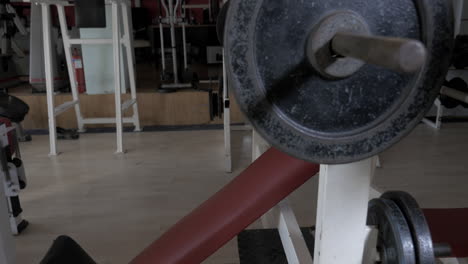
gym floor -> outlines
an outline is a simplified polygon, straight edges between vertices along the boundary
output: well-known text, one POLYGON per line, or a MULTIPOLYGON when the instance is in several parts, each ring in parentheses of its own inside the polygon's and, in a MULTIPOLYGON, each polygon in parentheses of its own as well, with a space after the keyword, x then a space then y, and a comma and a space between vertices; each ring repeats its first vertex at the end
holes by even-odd
MULTIPOLYGON (((59 147, 63 154, 54 158, 48 158, 48 136, 34 136, 31 143, 22 143, 21 148, 27 172, 29 186, 21 195, 25 218, 31 223, 28 229, 16 238, 18 263, 23 264, 39 263, 56 236, 66 234, 76 239, 99 264, 114 264, 127 263, 139 252, 182 217, 218 190, 249 165, 251 157, 251 138, 248 132, 233 132, 233 158, 235 171, 231 174, 224 173, 224 156, 223 131, 158 132, 133 134, 125 134, 125 144, 129 152, 122 156, 114 155, 115 134, 85 134, 77 141, 59 141, 59 147)), ((424 125, 418 126, 410 136, 380 156, 383 167, 377 170, 375 185, 382 190, 403 190, 411 192, 425 208, 468 207, 468 164, 464 150, 468 149, 468 124, 451 122, 438 131, 424 125)), ((315 220, 317 177, 315 177, 289 198, 301 226, 312 226, 315 220)), ((204 263, 228 264, 239 262, 236 241, 234 240, 204 263)), ((261 228, 257 222, 252 228, 261 228)))

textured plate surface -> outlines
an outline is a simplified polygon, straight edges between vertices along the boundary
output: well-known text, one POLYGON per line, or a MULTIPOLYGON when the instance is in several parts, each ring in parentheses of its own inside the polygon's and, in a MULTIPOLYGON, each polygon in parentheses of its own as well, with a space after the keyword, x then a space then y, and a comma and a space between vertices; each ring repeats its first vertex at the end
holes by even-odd
POLYGON ((406 219, 412 235, 418 264, 435 264, 436 262, 434 255, 434 251, 432 238, 429 227, 423 212, 414 198, 409 193, 398 191, 391 191, 383 194, 381 198, 389 199, 396 203, 402 212, 406 219))
POLYGON ((230 81, 241 108, 258 132, 275 147, 300 159, 323 164, 347 163, 363 159, 377 154, 396 143, 418 124, 435 99, 448 69, 453 39, 453 16, 450 1, 442 0, 338 0, 334 1, 324 0, 307 1, 291 0, 231 0, 226 22, 225 40, 227 63, 230 81), (351 11, 363 16, 373 35, 419 39, 426 44, 429 54, 428 62, 419 73, 411 75, 400 74, 372 65, 366 65, 350 77, 338 80, 325 79, 315 72, 307 59, 305 50, 309 35, 316 24, 329 14, 338 11, 351 11))
POLYGON ((415 251, 411 234, 409 227, 403 214, 398 207, 393 201, 381 198, 379 199, 374 199, 369 202, 367 225, 378 227, 377 228, 379 232, 377 249, 380 254, 380 263, 385 264, 416 264, 415 251))

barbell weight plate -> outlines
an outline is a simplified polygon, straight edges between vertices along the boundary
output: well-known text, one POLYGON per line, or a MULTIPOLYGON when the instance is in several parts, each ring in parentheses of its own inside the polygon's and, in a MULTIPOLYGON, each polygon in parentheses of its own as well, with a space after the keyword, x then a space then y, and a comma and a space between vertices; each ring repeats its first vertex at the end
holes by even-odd
POLYGON ((411 131, 421 120, 436 98, 448 69, 453 42, 453 13, 450 0, 396 0, 392 1, 340 0, 335 1, 323 0, 310 1, 288 0, 231 0, 226 21, 225 42, 228 76, 240 107, 257 131, 275 147, 295 157, 316 163, 329 164, 347 163, 373 156, 390 147, 411 131), (373 35, 408 38, 421 40, 428 48, 428 58, 423 68, 413 75, 401 74, 375 66, 366 64, 347 77, 339 79, 326 79, 313 70, 306 53, 309 36, 326 17, 335 12, 353 13, 362 18, 373 35))
POLYGON ((226 1, 223 5, 218 15, 216 27, 217 32, 217 36, 220 43, 223 45, 224 39, 224 35, 226 19, 227 14, 229 7, 229 5, 230 1, 226 1))
POLYGON ((390 200, 397 204, 406 219, 412 235, 417 261, 418 264, 434 264, 436 263, 432 238, 429 227, 423 212, 414 198, 409 193, 398 191, 385 192, 381 197, 382 198, 390 200))
POLYGON ((385 264, 416 264, 415 250, 410 230, 403 214, 396 204, 390 200, 379 198, 381 199, 374 199, 369 202, 367 225, 376 227, 378 230, 377 249, 380 255, 380 263, 385 264))

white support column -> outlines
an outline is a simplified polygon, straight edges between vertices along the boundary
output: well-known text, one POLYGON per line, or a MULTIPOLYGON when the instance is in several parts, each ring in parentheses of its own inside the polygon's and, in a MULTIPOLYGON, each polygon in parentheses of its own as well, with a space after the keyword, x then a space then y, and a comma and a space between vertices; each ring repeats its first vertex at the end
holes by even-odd
POLYGON ((121 50, 121 43, 120 22, 119 18, 120 14, 120 5, 116 2, 112 2, 112 20, 113 42, 114 68, 115 99, 116 119, 117 148, 116 153, 120 154, 124 153, 123 144, 123 124, 122 109, 121 92, 122 92, 121 85, 121 62, 120 58, 121 50))
POLYGON ((369 233, 366 224, 370 187, 372 175, 375 165, 375 160, 374 158, 346 165, 322 165, 320 169, 319 188, 317 215, 317 221, 315 239, 315 249, 314 260, 316 264, 340 263, 355 264, 362 264, 365 244, 369 233))
POLYGON ((68 27, 65 15, 64 5, 57 5, 57 8, 59 17, 60 27, 62 35, 67 64, 69 78, 70 80, 70 84, 73 100, 74 102, 78 102, 74 105, 76 117, 77 118, 78 128, 79 132, 84 132, 85 130, 79 102, 79 94, 76 84, 76 78, 75 74, 73 70, 72 51, 72 47, 70 43, 70 36, 68 31, 68 27))
POLYGON ((46 84, 47 99, 48 113, 49 133, 50 143, 50 154, 48 155, 54 156, 58 154, 57 149, 56 143, 57 139, 56 132, 55 104, 54 99, 54 79, 52 67, 52 55, 51 32, 51 25, 50 6, 46 3, 42 3, 42 19, 43 29, 44 53, 46 84))
POLYGON ((138 105, 137 100, 136 82, 135 71, 135 57, 134 52, 132 22, 130 18, 131 14, 129 11, 129 6, 122 2, 122 9, 123 13, 122 15, 123 19, 124 31, 124 38, 126 50, 126 55, 128 67, 128 71, 131 91, 131 98, 136 101, 133 105, 133 115, 135 130, 135 132, 140 132, 141 130, 138 105))
POLYGON ((231 146, 231 129, 230 104, 228 84, 227 76, 227 72, 225 58, 225 51, 223 47, 223 104, 224 110, 223 114, 224 120, 224 133, 225 155, 225 160, 226 172, 232 172, 232 167, 231 146))

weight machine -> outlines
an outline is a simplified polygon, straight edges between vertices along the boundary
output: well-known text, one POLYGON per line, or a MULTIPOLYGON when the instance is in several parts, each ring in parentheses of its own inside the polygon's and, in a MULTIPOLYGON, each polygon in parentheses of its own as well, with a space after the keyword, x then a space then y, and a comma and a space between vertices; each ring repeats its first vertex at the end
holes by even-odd
POLYGON ((171 38, 171 48, 173 72, 173 84, 163 83, 161 86, 162 89, 189 89, 193 87, 193 83, 181 83, 181 77, 179 69, 176 40, 176 32, 175 25, 180 24, 182 28, 184 72, 188 72, 187 52, 186 37, 186 31, 185 10, 182 6, 182 0, 176 0, 174 5, 174 0, 161 0, 160 2, 165 12, 166 17, 161 17, 159 22, 161 53, 162 73, 161 73, 163 81, 168 80, 167 66, 166 65, 164 35, 164 28, 163 24, 169 25, 171 38), (182 17, 177 17, 179 12, 182 17))
POLYGON ((218 0, 210 0, 210 4, 204 5, 203 4, 191 5, 185 4, 185 0, 172 0, 160 0, 160 11, 161 13, 159 21, 160 40, 161 52, 161 61, 162 69, 161 78, 163 82, 165 81, 172 80, 172 83, 162 83, 160 89, 160 90, 165 91, 196 88, 195 83, 216 83, 216 81, 208 80, 198 80, 198 76, 189 70, 188 61, 188 52, 186 34, 187 18, 186 13, 187 9, 208 8, 211 19, 214 21, 217 14, 215 6, 218 0), (172 73, 169 73, 167 67, 166 51, 164 37, 164 25, 168 25, 170 30, 171 42, 170 52, 172 57, 172 73), (178 53, 176 39, 176 26, 181 25, 182 37, 183 61, 183 70, 179 66, 178 53), (163 9, 166 17, 162 17, 162 11, 163 9), (190 83, 186 81, 190 79, 190 83))
POLYGON ((89 39, 71 38, 68 29, 65 13, 65 6, 70 6, 70 2, 59 0, 35 0, 32 4, 41 6, 42 14, 44 50, 47 93, 47 101, 49 121, 50 155, 54 156, 58 154, 57 147, 56 117, 74 107, 77 120, 79 131, 84 133, 86 124, 116 124, 117 147, 116 153, 124 153, 123 138, 123 127, 124 123, 132 123, 135 127, 136 132, 141 131, 138 108, 136 88, 134 55, 133 44, 133 36, 131 22, 131 15, 129 11, 130 1, 124 0, 106 0, 106 4, 112 5, 112 39, 89 39), (116 117, 102 118, 84 118, 81 111, 79 95, 77 88, 75 73, 73 72, 72 49, 72 45, 112 45, 114 54, 115 109, 116 113, 116 117), (56 107, 54 100, 54 75, 52 65, 51 18, 50 6, 56 6, 58 11, 59 21, 64 45, 73 100, 56 107), (125 54, 128 65, 128 74, 130 82, 131 99, 122 103, 122 91, 123 89, 120 76, 123 74, 120 57, 125 54), (133 116, 129 118, 124 118, 123 113, 129 109, 133 109, 133 116), (122 44, 125 48, 125 53, 122 51, 122 44))

